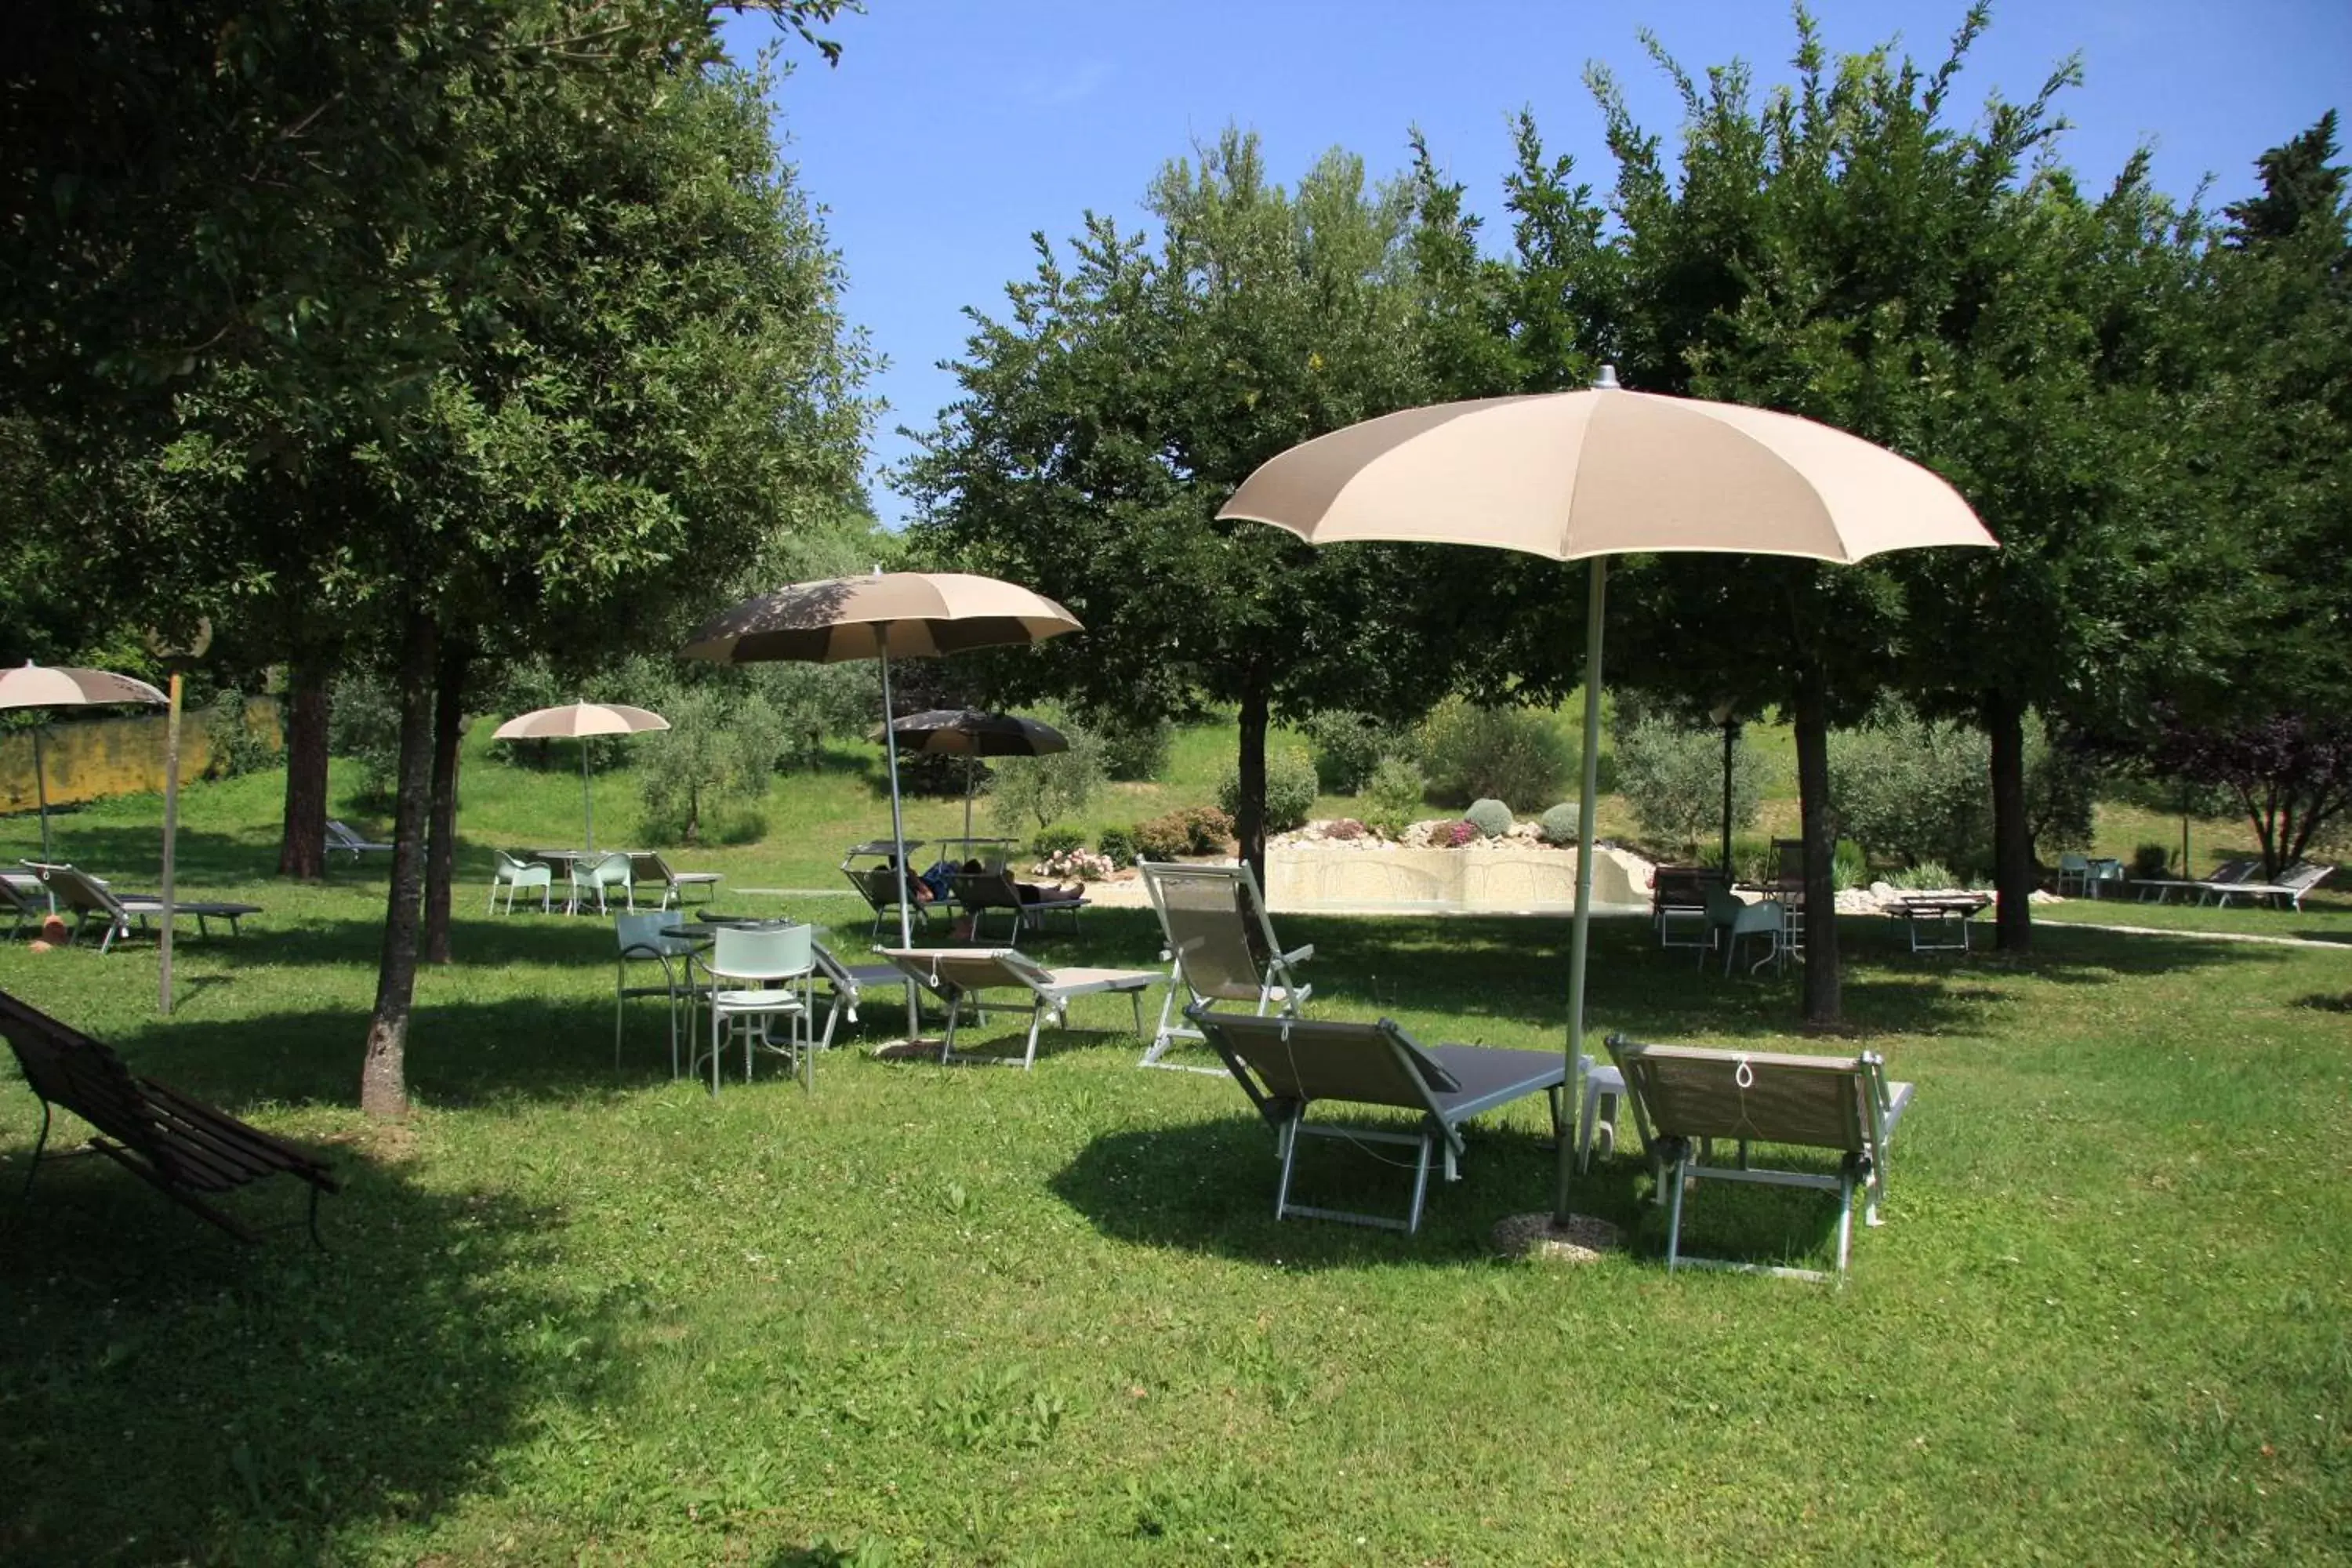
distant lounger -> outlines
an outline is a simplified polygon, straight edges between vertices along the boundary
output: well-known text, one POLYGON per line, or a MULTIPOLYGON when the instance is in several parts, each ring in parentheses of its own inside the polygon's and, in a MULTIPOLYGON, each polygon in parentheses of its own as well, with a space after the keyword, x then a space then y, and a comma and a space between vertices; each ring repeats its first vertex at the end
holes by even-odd
MULTIPOLYGON (((153 895, 116 892, 106 883, 68 864, 25 863, 63 907, 74 911, 78 920, 68 941, 77 940, 83 930, 94 921, 103 928, 100 953, 110 951, 112 941, 131 935, 134 921, 142 932, 151 919, 160 919, 163 912, 163 900, 153 895)), ((263 912, 259 906, 225 901, 175 899, 172 910, 174 916, 190 915, 198 919, 200 934, 209 936, 209 920, 224 919, 236 935, 242 917, 263 912)))
POLYGON ((254 1230, 205 1199, 275 1174, 287 1174, 310 1185, 309 1229, 316 1244, 319 1193, 340 1191, 340 1184, 326 1163, 226 1114, 187 1098, 152 1079, 134 1077, 110 1047, 0 991, 0 1034, 5 1035, 42 1109, 42 1122, 24 1190, 27 1197, 42 1163, 93 1152, 114 1161, 174 1202, 242 1240, 257 1239, 254 1230), (55 1108, 70 1111, 97 1130, 84 1151, 44 1154, 55 1108))
POLYGON ((396 846, 390 843, 367 840, 349 825, 338 819, 330 818, 326 821, 324 845, 327 853, 347 852, 355 862, 365 853, 373 852, 392 853, 396 846))
MULTIPOLYGON (((1034 1065, 1042 1019, 1049 1012, 1066 1027, 1070 1001, 1087 994, 1127 994, 1134 1005, 1136 1034, 1142 1036, 1141 994, 1162 977, 1158 972, 1066 966, 1051 970, 1010 948, 884 949, 879 951, 910 980, 947 1002, 950 1010, 942 1050, 943 1061, 957 1060, 953 1047, 959 1021, 967 1000, 976 1013, 985 1006, 1028 1012, 1031 1018, 1024 1051, 1018 1062, 1024 1069, 1034 1065), (1027 1004, 987 999, 986 992, 1026 992, 1031 999, 1027 1004)), ((1014 1058, 966 1055, 963 1059, 1010 1066, 1014 1058)))

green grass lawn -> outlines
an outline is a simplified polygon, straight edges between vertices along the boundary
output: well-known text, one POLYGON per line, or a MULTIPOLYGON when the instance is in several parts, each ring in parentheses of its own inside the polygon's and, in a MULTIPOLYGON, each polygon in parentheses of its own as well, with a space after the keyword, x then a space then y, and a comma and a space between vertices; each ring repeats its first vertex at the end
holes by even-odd
MULTIPOLYGON (((452 966, 422 976, 409 1065, 421 1109, 405 1125, 370 1127, 352 1110, 383 907, 382 858, 310 889, 272 881, 278 777, 188 792, 182 886, 268 906, 242 939, 180 943, 178 1012, 159 1020, 152 942, 110 955, 0 947, 0 985, 117 1045, 136 1068, 333 1153, 349 1188, 325 1204, 323 1255, 294 1231, 241 1249, 100 1160, 60 1163, 16 1201, 39 1112, 9 1066, 0 1068, 0 1560, 15 1563, 1549 1563, 1574 1559, 2342 1560, 2352 1530, 2352 953, 2044 926, 2031 959, 1910 955, 1892 921, 1845 923, 1854 1037, 1919 1088, 1893 1153, 1886 1226, 1858 1233, 1845 1288, 1663 1269, 1646 1171, 1629 1152, 1601 1163, 1575 1203, 1629 1227, 1633 1249, 1580 1270, 1497 1261, 1486 1239, 1496 1219, 1547 1204, 1552 1158, 1531 1105, 1474 1132, 1463 1183, 1435 1189, 1419 1237, 1272 1219, 1273 1142, 1230 1081, 1138 1069, 1124 1002, 1083 1001, 1030 1074, 872 1058, 888 1006, 819 1064, 814 1096, 777 1076, 709 1095, 669 1079, 658 1006, 641 1003, 614 1072, 608 923, 481 913, 484 850, 467 856, 452 966)), ((1424 1037, 1551 1048, 1565 1029, 1565 921, 1282 919, 1286 943, 1310 942, 1318 1013, 1403 1021, 1424 1037)), ((1633 921, 1595 928, 1593 1019, 1643 1037, 1801 1051, 1795 981, 1704 976, 1633 921)), ((842 847, 887 823, 871 768, 845 753, 824 775, 780 785, 764 844, 673 858, 727 872, 723 906, 799 912, 860 945, 864 909, 851 895, 748 895, 742 887, 831 889, 842 847)), ((1706 1184, 1689 1200, 1685 1245, 1703 1254, 1822 1264, 1832 1238, 1826 1199, 1706 1184)), ((577 777, 474 766, 467 773, 465 828, 477 846, 572 840, 577 777)), ((157 803, 147 799, 59 817, 60 851, 129 885, 152 880, 157 803)), ((1405 1174, 1343 1146, 1310 1151, 1301 1197, 1403 1205, 1405 1174)), ((1093 910, 1082 936, 1037 943, 1047 962, 1148 964, 1159 946, 1149 913, 1093 910)), ((599 779, 600 838, 624 842, 632 816, 626 773, 599 779)), ((299 1192, 259 1189, 231 1201, 249 1219, 297 1219, 299 1192)), ((0 821, 0 858, 30 853, 33 824, 0 821)), ((916 832, 946 827, 961 804, 920 802, 916 832)))

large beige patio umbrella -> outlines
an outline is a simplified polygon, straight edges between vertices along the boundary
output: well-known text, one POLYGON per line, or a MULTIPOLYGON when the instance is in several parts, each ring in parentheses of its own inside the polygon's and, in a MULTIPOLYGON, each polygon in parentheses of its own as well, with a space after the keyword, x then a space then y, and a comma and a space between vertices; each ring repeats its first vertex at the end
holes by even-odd
MULTIPOLYGON (((28 662, 22 667, 0 670, 0 709, 47 708, 132 703, 165 706, 169 700, 162 691, 148 682, 106 670, 68 667, 43 667, 28 662)), ((34 729, 35 772, 43 861, 52 859, 47 812, 43 728, 34 729)))
MULTIPOLYGON (((777 660, 829 663, 876 658, 880 668, 885 727, 891 725, 890 657, 932 657, 988 647, 1030 644, 1083 627, 1062 605, 1031 590, 985 576, 961 574, 884 573, 877 566, 871 575, 797 584, 742 603, 696 629, 681 650, 681 656, 733 664, 777 660)), ((906 847, 896 747, 886 745, 902 947, 912 947, 906 847)), ((908 988, 908 1038, 919 1037, 918 998, 908 988)))
MULTIPOLYGON (((625 705, 579 702, 527 712, 501 724, 492 738, 505 740, 564 738, 583 740, 591 736, 625 734, 667 730, 670 726, 665 717, 647 710, 625 705)), ((588 747, 580 748, 587 850, 593 852, 594 846, 588 747)))
MULTIPOLYGON (((1729 552, 1778 554, 1850 563, 1887 550, 1937 545, 1998 545, 1963 498, 1931 470, 1856 437, 1809 420, 1764 409, 1625 391, 1608 366, 1588 391, 1467 401, 1408 409, 1332 432, 1276 457, 1251 475, 1218 515, 1273 523, 1317 545, 1352 540, 1463 543, 1518 551, 1561 561, 1591 559, 1577 896, 1571 939, 1568 1067, 1572 1079, 1583 1054, 1585 984, 1591 889, 1606 557, 1615 552, 1729 552)), ((1565 1222, 1570 1151, 1561 1139, 1554 1218, 1565 1222)))

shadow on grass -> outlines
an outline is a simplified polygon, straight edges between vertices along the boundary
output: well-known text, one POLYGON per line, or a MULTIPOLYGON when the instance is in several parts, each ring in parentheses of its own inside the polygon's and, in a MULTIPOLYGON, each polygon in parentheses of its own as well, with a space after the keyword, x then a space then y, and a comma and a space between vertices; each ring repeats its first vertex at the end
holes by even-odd
MULTIPOLYGON (((331 1252, 311 1249, 299 1225, 305 1188, 275 1181, 226 1200, 251 1224, 299 1223, 247 1248, 197 1222, 103 1159, 45 1165, 28 1204, 18 1199, 28 1147, 0 1160, 6 1268, 0 1270, 0 1460, 10 1479, 0 1497, 0 1559, 20 1563, 315 1563, 345 1555, 350 1533, 425 1521, 463 1493, 497 1483, 498 1455, 558 1401, 604 1398, 626 1372, 609 1350, 624 1303, 618 1298, 553 1300, 533 1285, 561 1241, 545 1220, 493 1194, 426 1192, 393 1163, 343 1150, 332 1155, 346 1190, 323 1199, 320 1226, 331 1252)), ((31 1099, 12 1085, 0 1090, 12 1121, 31 1099)))

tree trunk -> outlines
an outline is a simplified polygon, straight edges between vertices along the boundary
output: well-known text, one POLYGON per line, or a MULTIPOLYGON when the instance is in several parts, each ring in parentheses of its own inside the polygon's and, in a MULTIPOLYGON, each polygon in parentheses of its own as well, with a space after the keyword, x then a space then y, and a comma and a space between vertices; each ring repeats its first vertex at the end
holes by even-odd
POLYGON ((361 1091, 361 1110, 373 1117, 388 1118, 404 1115, 409 1108, 404 1069, 404 1051, 415 983, 419 911, 425 847, 425 831, 433 760, 433 701, 436 669, 436 628, 427 610, 416 605, 407 611, 399 670, 401 735, 394 855, 375 1003, 368 1033, 361 1091))
POLYGON ((470 654, 460 648, 449 648, 441 658, 434 705, 434 732, 427 862, 425 869, 424 954, 426 962, 441 965, 451 962, 450 933, 454 879, 458 772, 464 693, 470 663, 470 654))
POLYGON ((2000 950, 2021 954, 2032 951, 2032 932, 2030 900, 2036 877, 2024 783, 2023 702, 2005 693, 1988 692, 1981 704, 1981 719, 1990 739, 1997 902, 1995 943, 2000 950))
POLYGON ((278 876, 316 880, 324 874, 328 782, 329 660, 314 657, 299 659, 291 665, 285 742, 287 777, 278 876))
POLYGON ((1269 720, 1269 703, 1263 686, 1254 674, 1245 679, 1239 714, 1238 793, 1235 829, 1240 857, 1251 866, 1262 889, 1266 884, 1265 817, 1266 735, 1269 720))
POLYGON ((1806 668, 1798 674, 1793 711, 1804 855, 1804 1018, 1809 1026, 1833 1030, 1842 1025, 1842 990, 1833 873, 1834 844, 1828 808, 1827 708, 1819 668, 1806 668))

